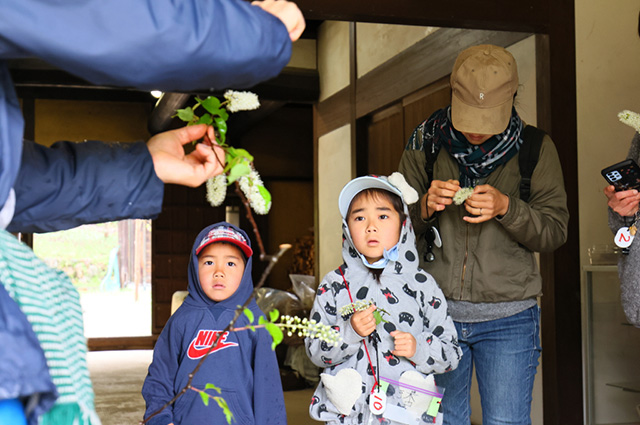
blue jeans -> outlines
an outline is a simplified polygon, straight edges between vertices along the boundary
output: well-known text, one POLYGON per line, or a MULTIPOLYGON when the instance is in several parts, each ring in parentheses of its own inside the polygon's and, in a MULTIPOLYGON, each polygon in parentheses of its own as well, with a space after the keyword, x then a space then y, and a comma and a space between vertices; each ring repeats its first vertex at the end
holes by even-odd
POLYGON ((464 353, 457 368, 450 372, 436 376, 436 384, 445 388, 442 404, 444 425, 461 425, 470 424, 470 392, 473 368, 475 364, 483 417, 482 425, 509 424, 531 424, 530 413, 534 380, 541 350, 539 332, 539 307, 536 305, 516 315, 486 322, 474 323, 454 322, 457 330, 460 346, 464 353))

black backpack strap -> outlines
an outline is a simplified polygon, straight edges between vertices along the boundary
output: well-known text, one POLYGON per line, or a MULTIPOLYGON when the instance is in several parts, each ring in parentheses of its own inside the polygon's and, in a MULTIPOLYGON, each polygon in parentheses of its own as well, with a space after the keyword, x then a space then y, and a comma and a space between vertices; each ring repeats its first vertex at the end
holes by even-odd
POLYGON ((520 197, 523 201, 528 202, 530 196, 531 182, 531 177, 539 159, 542 142, 546 132, 528 124, 522 131, 523 143, 519 151, 519 164, 521 177, 520 186, 520 197))
POLYGON ((440 149, 435 145, 433 136, 434 134, 434 129, 428 129, 427 126, 428 120, 426 120, 414 131, 413 138, 420 134, 422 138, 420 145, 425 155, 425 171, 430 182, 433 181, 433 176, 434 166, 440 149))

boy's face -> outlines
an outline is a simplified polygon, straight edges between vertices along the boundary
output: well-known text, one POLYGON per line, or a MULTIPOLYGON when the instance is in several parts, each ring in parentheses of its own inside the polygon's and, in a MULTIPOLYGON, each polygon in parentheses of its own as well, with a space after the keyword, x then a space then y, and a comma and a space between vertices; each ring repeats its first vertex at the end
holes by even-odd
POLYGON ((381 196, 359 196, 354 201, 347 222, 355 247, 367 260, 371 264, 381 259, 383 255, 383 249, 389 250, 398 243, 400 235, 400 217, 390 201, 381 196))
POLYGON ((222 243, 212 243, 204 248, 200 253, 198 257, 198 270, 201 287, 207 296, 212 300, 218 302, 225 300, 235 293, 241 282, 244 271, 244 262, 240 249, 230 244, 222 243))

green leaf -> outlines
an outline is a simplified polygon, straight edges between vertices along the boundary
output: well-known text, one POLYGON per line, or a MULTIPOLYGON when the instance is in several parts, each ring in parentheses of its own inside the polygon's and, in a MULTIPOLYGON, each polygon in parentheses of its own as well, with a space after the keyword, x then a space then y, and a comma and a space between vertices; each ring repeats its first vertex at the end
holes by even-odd
POLYGON ((262 325, 268 323, 268 322, 263 316, 259 316, 259 322, 258 320, 259 325, 262 325))
POLYGON ((258 190, 260 194, 265 201, 265 205, 270 205, 271 201, 271 195, 269 191, 263 186, 258 186, 258 190))
POLYGON ((239 178, 246 175, 250 173, 251 169, 249 165, 245 163, 239 163, 233 166, 232 166, 228 175, 228 182, 233 182, 239 178))
POLYGON ((272 350, 275 350, 275 347, 281 342, 282 342, 284 336, 282 331, 279 326, 273 323, 266 323, 265 325, 265 329, 269 332, 273 340, 272 345, 272 350))
POLYGON ((207 383, 205 387, 205 390, 209 389, 213 389, 218 393, 220 394, 221 393, 221 389, 215 385, 210 383, 207 383))
POLYGON ((233 415, 226 402, 222 397, 214 397, 215 400, 220 408, 222 409, 227 421, 227 423, 231 424, 231 422, 233 419, 233 415))
POLYGON ((275 322, 278 318, 279 317, 279 313, 278 309, 274 309, 269 312, 269 317, 271 322, 275 322))
POLYGON ((225 108, 221 108, 218 112, 218 114, 221 118, 225 120, 225 121, 228 120, 229 116, 229 115, 225 108))
POLYGON ((201 392, 199 393, 205 406, 208 406, 209 402, 209 397, 210 397, 207 393, 203 392, 201 392))
POLYGON ((177 117, 181 120, 186 122, 190 122, 194 120, 194 116, 195 116, 192 108, 190 107, 186 107, 188 108, 180 109, 176 110, 176 114, 171 117, 177 117))
POLYGON ((373 315, 375 319, 377 326, 381 321, 382 323, 383 319, 379 311, 377 309, 373 311, 373 315))
POLYGON ((240 156, 244 158, 249 162, 253 162, 254 158, 249 152, 244 149, 238 148, 239 149, 234 149, 236 155, 240 156))
POLYGON ((246 308, 243 311, 244 315, 248 318, 249 322, 249 323, 253 323, 254 319, 254 317, 253 313, 250 309, 246 308))
POLYGON ((196 98, 196 101, 201 105, 209 112, 213 115, 218 115, 221 103, 219 99, 214 96, 209 96, 203 100, 199 98, 196 98))
POLYGON ((204 124, 211 125, 213 122, 211 115, 207 113, 200 117, 195 124, 204 124))
POLYGON ((214 117, 213 120, 215 124, 215 127, 218 131, 218 133, 220 137, 220 142, 224 144, 226 140, 227 126, 226 120, 220 117, 214 117))
POLYGON ((252 331, 255 332, 256 328, 254 326, 250 325, 246 326, 252 331))

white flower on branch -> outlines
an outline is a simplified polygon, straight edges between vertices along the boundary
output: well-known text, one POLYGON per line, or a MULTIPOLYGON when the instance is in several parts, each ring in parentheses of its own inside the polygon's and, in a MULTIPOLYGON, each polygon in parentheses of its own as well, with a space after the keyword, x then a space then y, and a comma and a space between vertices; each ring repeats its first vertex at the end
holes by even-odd
POLYGON ((348 304, 340 307, 339 312, 343 320, 347 320, 356 312, 365 310, 370 307, 374 303, 372 301, 358 300, 353 303, 348 304))
POLYGON ((206 185, 206 198, 213 208, 219 206, 224 202, 226 196, 227 186, 227 178, 225 174, 221 174, 207 180, 206 185))
POLYGON ((296 316, 285 315, 280 318, 281 322, 281 326, 285 328, 288 336, 292 336, 294 333, 301 337, 308 337, 314 339, 319 339, 333 346, 337 345, 342 340, 339 333, 330 326, 319 323, 314 320, 310 320, 306 318, 301 319, 296 316))
POLYGON ((226 108, 229 112, 233 112, 249 110, 254 110, 260 107, 258 97, 255 93, 244 91, 240 92, 238 91, 229 90, 223 95, 228 103, 226 108))
POLYGON ((629 110, 624 110, 618 113, 618 119, 625 124, 630 126, 636 130, 636 132, 640 133, 640 114, 629 110))
POLYGON ((240 188, 247 198, 252 209, 258 214, 264 215, 268 213, 271 207, 271 196, 265 187, 257 171, 252 168, 250 174, 242 177, 238 180, 240 188))
POLYGON ((453 201, 455 205, 460 205, 464 203, 466 199, 472 195, 474 191, 474 187, 465 187, 460 189, 454 194, 453 201))

